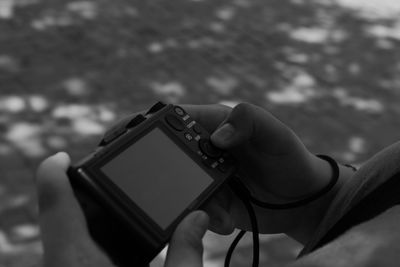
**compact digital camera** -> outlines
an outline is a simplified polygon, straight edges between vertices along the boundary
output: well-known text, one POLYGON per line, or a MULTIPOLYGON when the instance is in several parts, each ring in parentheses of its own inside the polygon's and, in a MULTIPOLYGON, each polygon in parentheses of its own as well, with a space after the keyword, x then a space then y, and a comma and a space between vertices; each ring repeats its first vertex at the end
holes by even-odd
POLYGON ((68 169, 68 175, 77 198, 83 209, 91 236, 113 261, 118 266, 146 266, 163 248, 169 240, 178 223, 190 212, 200 208, 227 180, 235 171, 234 159, 228 154, 213 146, 210 141, 208 132, 187 114, 181 106, 167 105, 159 102, 146 113, 125 120, 107 133, 96 150, 78 163, 68 169))

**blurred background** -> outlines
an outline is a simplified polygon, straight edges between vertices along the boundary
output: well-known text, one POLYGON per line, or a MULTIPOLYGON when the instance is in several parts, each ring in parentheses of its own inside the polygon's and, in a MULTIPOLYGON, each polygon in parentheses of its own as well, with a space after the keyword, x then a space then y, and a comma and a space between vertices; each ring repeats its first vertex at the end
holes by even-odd
MULTIPOLYGON (((254 103, 267 109, 295 130, 312 152, 329 154, 341 161, 358 165, 383 148, 399 139, 400 113, 400 0, 286 0, 112 0, 0 0, 0 266, 21 267, 41 266, 42 251, 37 223, 37 204, 33 181, 33 176, 39 162, 45 157, 57 151, 67 151, 76 161, 95 146, 104 130, 117 119, 130 113, 145 109, 158 100, 173 103, 221 103, 231 106, 244 101, 254 103)), ((301 247, 282 235, 262 236, 261 253, 261 266, 276 266, 294 259, 301 247)), ((232 237, 223 237, 208 233, 205 239, 207 267, 221 266, 232 237)), ((239 245, 231 266, 251 266, 251 243, 248 237, 239 245)), ((163 254, 152 265, 161 266, 163 254)))

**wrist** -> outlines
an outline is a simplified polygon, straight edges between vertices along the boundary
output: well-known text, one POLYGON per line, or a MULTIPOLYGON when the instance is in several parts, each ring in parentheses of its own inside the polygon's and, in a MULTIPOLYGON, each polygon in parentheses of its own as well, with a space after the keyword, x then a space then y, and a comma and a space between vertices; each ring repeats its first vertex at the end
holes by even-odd
MULTIPOLYGON (((317 191, 321 189, 329 184, 332 178, 333 170, 328 161, 325 160, 314 155, 312 155, 312 170, 313 168, 312 174, 310 177, 310 184, 311 182, 310 188, 313 187, 317 191)), ((355 170, 347 166, 342 164, 338 164, 339 170, 339 176, 335 186, 331 189, 327 195, 335 196, 345 181, 349 179, 354 174, 355 170)))
MULTIPOLYGON (((301 243, 304 244, 310 239, 326 214, 332 202, 345 182, 350 179, 354 172, 352 169, 343 165, 339 164, 339 177, 334 187, 325 195, 319 199, 311 203, 298 210, 299 214, 303 214, 298 222, 297 227, 292 228, 287 234, 301 243)), ((314 182, 313 186, 317 186, 316 190, 319 190, 328 184, 332 174, 332 168, 330 167, 328 162, 313 155, 315 158, 313 160, 315 175, 312 179, 314 182)))
POLYGON ((304 162, 300 165, 304 166, 298 170, 300 175, 297 177, 301 177, 299 180, 300 185, 293 188, 294 192, 290 192, 291 199, 293 200, 306 198, 314 194, 322 189, 327 186, 330 182, 332 178, 333 172, 332 167, 329 162, 309 152, 308 152, 303 161, 304 162))

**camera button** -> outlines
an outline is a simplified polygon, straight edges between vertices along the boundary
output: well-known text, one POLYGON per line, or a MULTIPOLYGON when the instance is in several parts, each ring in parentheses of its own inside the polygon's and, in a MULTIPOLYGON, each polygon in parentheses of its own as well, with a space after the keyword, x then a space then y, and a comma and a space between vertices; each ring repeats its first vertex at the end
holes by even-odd
POLYGON ((194 121, 192 121, 187 124, 187 128, 191 128, 197 123, 194 121))
POLYGON ((222 151, 215 147, 209 140, 205 139, 200 139, 199 144, 200 150, 206 155, 212 158, 217 158, 221 156, 222 155, 222 151))
POLYGON ((188 141, 192 141, 193 140, 193 136, 189 133, 185 133, 184 135, 186 140, 187 139, 188 141))
POLYGON ((185 129, 185 125, 184 124, 180 119, 175 116, 171 115, 167 115, 165 118, 166 122, 173 128, 178 131, 183 131, 185 129))
POLYGON ((186 114, 184 110, 183 109, 179 107, 175 107, 174 110, 176 114, 180 116, 184 116, 186 114))
POLYGON ((200 134, 202 133, 202 129, 201 128, 198 124, 194 124, 192 128, 195 133, 200 134))
POLYGON ((208 158, 203 159, 202 161, 207 167, 214 168, 217 166, 215 164, 214 166, 215 160, 211 158, 206 157, 208 158))

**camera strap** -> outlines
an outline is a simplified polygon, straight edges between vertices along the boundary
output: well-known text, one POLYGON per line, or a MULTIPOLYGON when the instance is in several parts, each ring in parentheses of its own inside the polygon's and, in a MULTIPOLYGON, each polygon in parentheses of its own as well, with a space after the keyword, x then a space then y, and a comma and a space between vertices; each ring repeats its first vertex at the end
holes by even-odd
MULTIPOLYGON (((253 260, 252 267, 258 267, 259 263, 259 235, 258 224, 255 211, 254 212, 253 204, 263 208, 270 209, 280 210, 296 208, 307 204, 319 198, 329 192, 334 187, 338 180, 339 176, 339 168, 337 162, 329 156, 323 155, 315 155, 318 157, 326 161, 331 165, 333 172, 331 180, 327 186, 308 197, 297 201, 286 203, 271 203, 259 200, 253 196, 246 186, 241 181, 239 177, 234 176, 229 179, 229 185, 233 191, 243 203, 249 215, 252 229, 253 249, 253 260)), ((131 128, 136 126, 144 121, 149 117, 166 106, 163 102, 158 102, 150 108, 148 112, 144 114, 134 114, 125 118, 117 123, 116 125, 107 131, 100 143, 99 147, 105 146, 123 134, 131 128)), ((224 266, 229 267, 232 255, 239 242, 246 232, 247 231, 241 230, 232 243, 226 255, 224 266)))
MULTIPOLYGON (((259 234, 257 218, 253 207, 250 201, 250 197, 251 195, 249 190, 242 183, 236 175, 229 180, 229 185, 233 191, 237 196, 243 203, 249 215, 250 220, 252 229, 253 249, 253 260, 252 267, 259 267, 259 234)), ((225 258, 224 267, 229 267, 232 255, 241 238, 245 235, 246 231, 241 230, 235 238, 231 244, 229 248, 225 258)))
MULTIPOLYGON (((315 155, 318 157, 328 162, 332 168, 332 176, 328 185, 306 198, 287 203, 271 203, 260 200, 251 195, 251 193, 244 183, 240 179, 237 175, 230 178, 229 185, 230 187, 237 196, 243 203, 248 212, 252 228, 253 242, 253 260, 252 267, 259 267, 259 234, 257 218, 252 204, 268 209, 281 210, 290 209, 300 207, 310 203, 321 197, 330 191, 336 184, 339 178, 339 167, 336 161, 332 158, 326 155, 315 155)), ((245 235, 246 231, 241 230, 231 244, 225 258, 224 267, 229 267, 232 255, 241 238, 245 235)))

